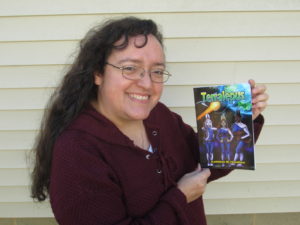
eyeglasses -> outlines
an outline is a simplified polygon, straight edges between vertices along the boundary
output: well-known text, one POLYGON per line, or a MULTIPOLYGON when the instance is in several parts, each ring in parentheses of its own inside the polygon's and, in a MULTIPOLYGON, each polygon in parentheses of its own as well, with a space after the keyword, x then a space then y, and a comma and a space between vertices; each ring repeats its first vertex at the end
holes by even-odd
MULTIPOLYGON (((127 79, 132 80, 138 80, 142 79, 145 75, 146 73, 145 69, 140 67, 131 65, 119 67, 114 65, 107 62, 106 64, 118 69, 122 71, 122 76, 127 79)), ((150 71, 149 72, 150 78, 152 82, 157 83, 163 83, 167 81, 171 75, 170 73, 165 70, 161 69, 155 69, 150 71)))

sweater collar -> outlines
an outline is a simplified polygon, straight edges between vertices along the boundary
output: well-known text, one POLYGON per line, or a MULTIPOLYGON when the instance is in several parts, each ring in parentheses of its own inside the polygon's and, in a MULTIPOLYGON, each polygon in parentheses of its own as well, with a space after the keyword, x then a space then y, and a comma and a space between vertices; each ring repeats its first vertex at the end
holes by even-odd
MULTIPOLYGON (((112 122, 103 115, 96 110, 91 104, 88 104, 83 110, 82 112, 75 120, 68 129, 77 130, 88 133, 93 136, 99 139, 110 144, 126 146, 134 146, 133 140, 131 140, 119 130, 119 128, 115 126, 112 122)), ((157 105, 151 112, 148 118, 144 122, 145 127, 148 134, 159 131, 159 126, 155 122, 155 113, 157 105)))

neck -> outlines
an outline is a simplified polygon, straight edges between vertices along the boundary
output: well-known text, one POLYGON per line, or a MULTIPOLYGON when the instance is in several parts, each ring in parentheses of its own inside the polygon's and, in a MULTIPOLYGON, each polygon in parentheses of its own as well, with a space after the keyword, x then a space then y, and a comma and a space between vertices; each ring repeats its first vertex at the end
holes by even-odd
POLYGON ((119 127, 117 126, 121 131, 124 134, 128 137, 133 141, 135 145, 142 149, 148 150, 150 143, 147 136, 146 131, 144 126, 143 121, 135 121, 133 122, 127 124, 127 125, 119 127))
POLYGON ((102 111, 95 102, 92 102, 92 104, 96 110, 109 119, 121 132, 134 142, 135 145, 143 149, 148 150, 150 143, 148 139, 144 125, 143 120, 128 120, 118 121, 111 118, 103 112, 102 111))

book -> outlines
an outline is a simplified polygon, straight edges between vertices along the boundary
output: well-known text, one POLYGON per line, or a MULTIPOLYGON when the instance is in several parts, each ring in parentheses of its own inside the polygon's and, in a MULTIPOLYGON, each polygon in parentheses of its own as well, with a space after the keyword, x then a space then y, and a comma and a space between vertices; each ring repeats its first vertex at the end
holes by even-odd
POLYGON ((201 167, 205 168, 234 169, 242 169, 255 170, 254 148, 254 140, 252 114, 252 103, 251 88, 249 84, 245 83, 238 84, 213 86, 199 87, 194 88, 194 93, 196 117, 197 125, 201 167))

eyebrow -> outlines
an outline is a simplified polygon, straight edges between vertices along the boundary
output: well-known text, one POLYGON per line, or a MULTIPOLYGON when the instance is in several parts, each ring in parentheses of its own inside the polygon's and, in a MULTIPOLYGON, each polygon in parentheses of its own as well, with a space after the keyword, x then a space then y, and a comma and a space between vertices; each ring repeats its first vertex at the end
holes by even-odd
MULTIPOLYGON (((118 63, 121 64, 125 62, 141 63, 142 63, 142 61, 137 59, 129 58, 124 58, 126 59, 119 60, 118 63)), ((163 62, 158 62, 153 64, 156 66, 162 66, 166 67, 166 64, 163 62)))

